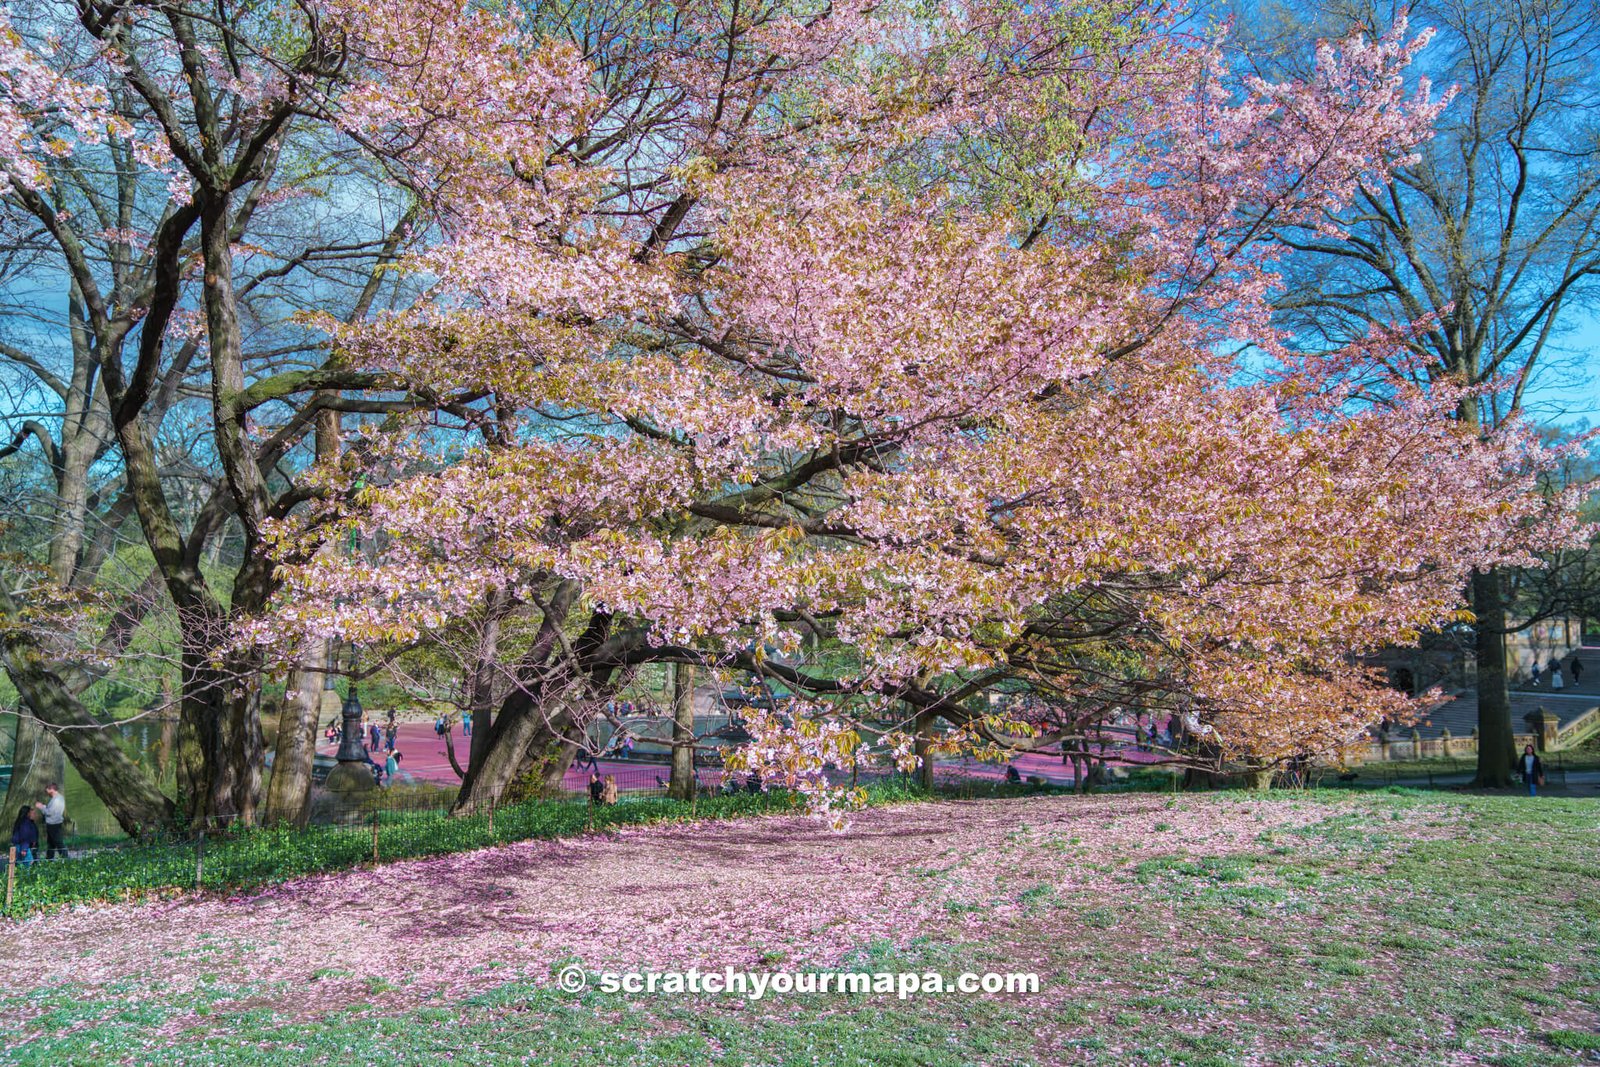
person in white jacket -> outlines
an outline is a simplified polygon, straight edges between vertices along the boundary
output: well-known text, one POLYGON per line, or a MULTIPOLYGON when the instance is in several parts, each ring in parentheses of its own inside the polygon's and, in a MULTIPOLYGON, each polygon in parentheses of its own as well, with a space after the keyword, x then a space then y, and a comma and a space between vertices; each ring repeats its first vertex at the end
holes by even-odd
POLYGON ((46 785, 47 800, 34 805, 42 812, 45 826, 46 848, 45 858, 52 859, 57 857, 66 858, 67 854, 64 844, 65 799, 59 783, 51 782, 46 785))

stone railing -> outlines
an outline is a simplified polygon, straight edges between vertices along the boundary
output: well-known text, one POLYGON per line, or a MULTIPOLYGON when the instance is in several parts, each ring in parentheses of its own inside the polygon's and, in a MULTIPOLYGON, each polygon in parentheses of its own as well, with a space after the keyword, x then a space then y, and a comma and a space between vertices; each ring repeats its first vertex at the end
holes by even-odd
POLYGON ((1600 726, 1600 705, 1597 705, 1563 726, 1555 734, 1555 747, 1563 748, 1584 738, 1600 726))
MULTIPOLYGON (((1475 735, 1456 738, 1446 736, 1421 738, 1412 736, 1392 737, 1385 741, 1371 741, 1363 749, 1359 749, 1365 762, 1403 761, 1426 759, 1476 757, 1479 742, 1475 735)), ((1521 751, 1524 745, 1537 743, 1533 734, 1517 733, 1514 737, 1516 751, 1521 751)))

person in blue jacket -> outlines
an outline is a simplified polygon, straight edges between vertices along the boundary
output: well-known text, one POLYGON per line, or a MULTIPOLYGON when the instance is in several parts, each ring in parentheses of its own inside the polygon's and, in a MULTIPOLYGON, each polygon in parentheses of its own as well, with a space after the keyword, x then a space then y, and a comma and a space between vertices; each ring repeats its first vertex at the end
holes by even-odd
POLYGON ((17 860, 24 865, 30 865, 38 849, 39 831, 33 820, 31 806, 23 805, 15 821, 11 835, 11 846, 17 849, 17 860))

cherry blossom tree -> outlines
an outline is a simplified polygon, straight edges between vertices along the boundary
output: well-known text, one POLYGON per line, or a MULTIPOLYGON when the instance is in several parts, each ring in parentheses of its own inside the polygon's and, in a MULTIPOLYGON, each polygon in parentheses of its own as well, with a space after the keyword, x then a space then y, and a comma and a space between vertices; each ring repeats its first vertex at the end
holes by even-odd
MULTIPOLYGON (((129 503, 181 630, 182 796, 189 816, 254 818, 261 788, 260 681, 265 669, 296 670, 291 693, 314 688, 329 637, 395 656, 419 646, 462 648, 463 700, 476 716, 459 802, 466 807, 559 777, 617 686, 644 663, 687 664, 764 689, 741 765, 832 803, 819 772, 856 762, 869 735, 904 764, 1017 739, 1049 745, 1137 700, 1182 714, 1217 752, 1265 765, 1342 742, 1392 705, 1349 658, 1458 616, 1465 575, 1573 541, 1572 499, 1528 491, 1558 459, 1514 421, 1476 436, 1454 419, 1471 386, 1423 377, 1375 393, 1363 383, 1409 356, 1417 322, 1380 323, 1336 349, 1307 354, 1271 316, 1281 231, 1318 226, 1416 152, 1441 104, 1402 75, 1426 33, 1319 45, 1305 79, 1244 78, 1166 7, 1127 0, 1092 5, 833 3, 805 0, 465 7, 452 0, 309 0, 268 8, 82 3, 0 26, 0 179, 8 226, 29 228, 66 266, 129 503), (154 450, 165 386, 198 385, 217 490, 188 524, 173 509, 154 450), (318 180, 330 159, 358 161, 382 224, 345 243, 264 225, 286 201, 352 195, 318 180), (251 350, 253 291, 298 277, 293 367, 251 350), (985 694, 1020 682, 1078 710, 1070 730, 1009 720, 985 694), (198 565, 205 543, 225 524, 238 531, 239 561, 224 591, 198 565), (341 257, 362 279, 335 297, 314 270, 341 257), (417 295, 374 315, 375 288, 392 280, 417 295)), ((35 635, 11 624, 0 642, 10 674, 53 726, 93 726, 35 635)), ((81 728, 68 753, 134 824, 164 819, 167 801, 81 728)), ((307 769, 308 704, 279 757, 307 769)), ((18 621, 49 597, 5 592, 0 611, 18 621)))
POLYGON ((408 311, 352 326, 327 323, 339 359, 424 391, 482 396, 480 404, 391 426, 322 468, 316 505, 261 523, 284 585, 273 610, 242 634, 269 647, 323 635, 399 650, 489 613, 522 613, 525 639, 494 650, 505 694, 478 713, 460 803, 496 799, 517 779, 557 780, 619 676, 645 662, 685 663, 756 678, 796 699, 750 718, 756 742, 736 759, 766 779, 820 792, 817 773, 857 757, 865 718, 902 720, 883 740, 901 762, 1016 735, 983 694, 1017 678, 1107 716, 1126 692, 1186 716, 1219 752, 1267 764, 1344 743, 1395 704, 1349 658, 1459 616, 1465 575, 1576 537, 1572 499, 1529 492, 1556 458, 1515 422, 1480 436, 1451 417, 1471 393, 1452 380, 1405 383, 1376 395, 1362 383, 1408 355, 1411 322, 1385 324, 1335 350, 1306 355, 1271 317, 1281 229, 1317 226, 1424 142, 1441 102, 1402 74, 1426 33, 1317 45, 1312 75, 1285 83, 1233 75, 1219 49, 1157 6, 746 4, 491 12, 404 0, 347 0, 326 5, 373 79, 343 96, 341 121, 426 200, 445 236, 405 262, 433 291, 408 311), (355 537, 361 554, 326 551, 355 537))

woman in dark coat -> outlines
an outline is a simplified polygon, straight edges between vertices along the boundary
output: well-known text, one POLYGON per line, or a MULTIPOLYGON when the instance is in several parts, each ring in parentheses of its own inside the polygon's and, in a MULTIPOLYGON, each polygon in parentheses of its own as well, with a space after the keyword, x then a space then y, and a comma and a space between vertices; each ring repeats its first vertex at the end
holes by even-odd
POLYGON ((15 821, 11 835, 11 846, 17 848, 17 858, 20 863, 30 864, 38 850, 39 830, 33 820, 31 807, 23 805, 15 821))
POLYGON ((1519 769, 1527 788, 1529 796, 1537 796, 1538 786, 1544 783, 1544 773, 1542 767, 1542 762, 1536 754, 1533 744, 1528 744, 1519 762, 1519 769))

